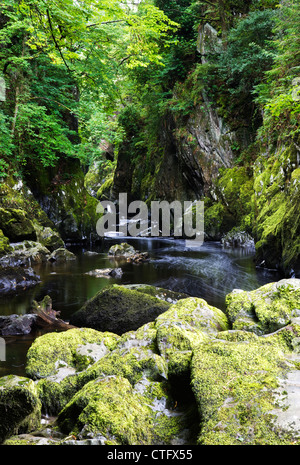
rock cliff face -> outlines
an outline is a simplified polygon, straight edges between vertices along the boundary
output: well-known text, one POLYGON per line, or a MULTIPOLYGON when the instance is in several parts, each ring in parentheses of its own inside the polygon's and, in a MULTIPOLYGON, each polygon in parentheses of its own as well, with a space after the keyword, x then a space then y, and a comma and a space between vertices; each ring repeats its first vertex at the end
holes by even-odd
MULTIPOLYGON (((126 192, 136 199, 157 200, 194 200, 213 195, 213 186, 221 168, 228 168, 232 166, 234 158, 233 146, 236 142, 236 136, 225 123, 207 97, 204 91, 199 91, 201 103, 194 107, 190 114, 184 116, 175 114, 168 110, 161 118, 160 125, 157 131, 157 148, 155 154, 151 154, 151 165, 147 164, 145 154, 141 154, 136 158, 132 152, 132 146, 127 140, 119 150, 117 166, 115 171, 111 193, 112 198, 117 199, 119 192, 126 192)), ((206 54, 217 53, 222 45, 215 30, 207 24, 199 31, 198 50, 204 63, 206 54)), ((173 89, 173 99, 175 103, 180 98, 173 89)))
POLYGON ((70 162, 64 162, 64 165, 59 167, 52 173, 48 171, 33 173, 28 177, 27 182, 33 193, 35 198, 43 211, 55 227, 65 242, 72 242, 81 241, 96 236, 96 227, 97 217, 96 213, 97 201, 87 190, 84 183, 84 174, 77 160, 70 160, 70 162))
POLYGON ((288 276, 296 270, 299 274, 300 264, 300 208, 300 193, 299 189, 300 171, 300 149, 296 144, 291 142, 288 146, 281 146, 276 149, 266 151, 257 159, 254 170, 254 206, 256 214, 254 228, 256 239, 257 261, 263 265, 268 267, 281 269, 288 276))
POLYGON ((177 200, 192 200, 199 199, 206 195, 212 195, 214 182, 218 175, 220 168, 228 168, 232 166, 234 156, 232 148, 236 136, 229 129, 204 97, 202 106, 197 108, 192 116, 185 123, 183 131, 171 114, 167 114, 162 122, 158 142, 161 153, 151 174, 143 164, 135 165, 131 160, 128 151, 129 147, 124 146, 120 152, 113 182, 113 198, 117 198, 120 192, 128 192, 137 199, 166 200, 170 201, 177 200))
POLYGON ((97 218, 96 208, 98 203, 87 191, 84 186, 84 174, 76 163, 69 172, 67 179, 62 179, 48 172, 36 174, 32 173, 31 177, 21 180, 11 176, 2 181, 0 185, 0 266, 27 266, 30 262, 37 263, 45 261, 58 250, 66 254, 65 243, 97 238, 96 228, 97 218))

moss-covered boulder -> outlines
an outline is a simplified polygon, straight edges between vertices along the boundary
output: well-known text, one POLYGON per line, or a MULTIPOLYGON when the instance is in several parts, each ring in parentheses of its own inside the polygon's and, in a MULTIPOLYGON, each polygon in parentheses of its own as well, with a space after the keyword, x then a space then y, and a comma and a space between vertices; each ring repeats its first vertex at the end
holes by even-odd
POLYGON ((137 252, 135 248, 131 245, 127 243, 119 243, 121 244, 116 244, 110 247, 108 253, 110 255, 114 257, 129 257, 135 255, 137 252))
POLYGON ((54 250, 49 257, 48 260, 52 262, 64 262, 72 260, 76 260, 76 255, 72 252, 68 250, 68 249, 64 247, 60 247, 60 248, 54 250))
POLYGON ((109 377, 99 378, 86 384, 83 389, 76 394, 71 401, 60 414, 58 418, 58 424, 64 433, 71 433, 80 439, 85 438, 97 438, 100 444, 119 445, 149 445, 156 443, 164 443, 163 438, 159 436, 159 442, 157 436, 156 425, 159 421, 159 413, 154 407, 155 400, 160 400, 156 396, 162 397, 160 384, 151 385, 153 392, 148 398, 134 389, 127 379, 120 376, 111 376, 109 377))
POLYGON ((0 256, 6 255, 12 251, 12 247, 10 245, 9 239, 4 235, 2 230, 0 228, 0 256))
POLYGON ((207 304, 207 302, 199 298, 187 298, 180 301, 170 307, 168 311, 162 314, 156 319, 157 339, 157 343, 160 353, 168 361, 168 369, 169 375, 182 375, 188 373, 190 368, 190 362, 192 358, 194 349, 200 344, 208 340, 220 331, 224 331, 229 329, 229 323, 225 314, 220 310, 207 304))
POLYGON ((48 333, 36 339, 30 347, 27 353, 27 358, 26 371, 27 375, 34 379, 38 379, 52 376, 53 379, 60 379, 69 374, 75 373, 83 370, 107 354, 111 349, 115 347, 118 336, 114 334, 106 333, 102 333, 89 328, 74 328, 64 332, 53 333, 48 333))
POLYGON ((0 425, 0 445, 4 442, 6 438, 19 433, 31 431, 39 426, 41 417, 41 404, 37 392, 36 384, 30 379, 13 375, 11 375, 0 378, 0 416, 1 420, 0 425))
POLYGON ((98 444, 169 444, 174 443, 187 434, 189 428, 194 419, 193 415, 182 410, 175 411, 173 407, 177 402, 174 398, 170 384, 167 378, 167 368, 164 358, 157 352, 155 323, 151 322, 135 331, 124 334, 117 342, 116 348, 89 368, 78 377, 77 386, 83 386, 59 414, 58 423, 64 433, 73 435, 78 439, 70 443, 89 439, 93 439, 98 444))
POLYGON ((53 230, 52 228, 48 227, 43 228, 36 226, 37 236, 38 241, 40 244, 46 248, 51 252, 52 252, 57 249, 64 247, 64 242, 60 236, 58 232, 54 231, 53 230))
MULTIPOLYGON (((101 333, 88 328, 75 328, 64 332, 46 334, 36 339, 28 351, 26 369, 28 376, 37 381, 37 387, 39 395, 41 399, 44 411, 50 414, 57 414, 80 388, 87 382, 87 376, 79 376, 87 371, 87 369, 109 353, 115 346, 118 336, 110 333, 101 333)), ((96 378, 91 375, 88 380, 96 378)))
POLYGON ((169 303, 150 295, 145 294, 133 289, 129 289, 123 286, 113 285, 100 291, 79 310, 71 316, 70 321, 72 325, 84 327, 90 327, 102 331, 109 331, 118 334, 122 334, 128 331, 135 330, 150 321, 154 321, 157 316, 167 310, 170 305, 169 303))
MULTIPOLYGON (((292 325, 266 337, 261 337, 245 331, 231 331, 219 333, 216 339, 211 341, 207 344, 200 344, 194 352, 191 367, 192 388, 198 405, 201 427, 197 442, 202 445, 278 445, 295 443, 299 440, 300 424, 293 431, 293 411, 295 407, 299 410, 294 398, 290 398, 287 403, 280 405, 278 392, 282 380, 286 380, 289 374, 296 373, 297 384, 300 380, 298 349, 295 355, 294 348, 299 344, 300 326, 292 325), (286 412, 291 424, 288 429, 278 416, 286 412), (289 407, 289 412, 285 411, 289 407)), ((284 398, 284 388, 282 392, 284 398)))
POLYGON ((111 333, 103 333, 90 329, 74 329, 58 335, 54 334, 42 336, 35 341, 27 356, 27 374, 37 380, 38 390, 45 412, 56 415, 84 385, 100 376, 121 376, 125 378, 133 385, 145 378, 149 381, 167 380, 167 368, 164 358, 159 356, 156 345, 156 331, 153 322, 134 332, 129 332, 120 337, 111 333))
POLYGON ((47 261, 50 255, 50 251, 44 246, 38 242, 34 241, 29 241, 28 240, 12 244, 11 250, 8 256, 3 258, 3 262, 7 261, 8 263, 13 264, 25 266, 27 265, 43 263, 47 261))
POLYGON ((7 236, 11 242, 17 242, 25 240, 36 240, 36 233, 33 222, 31 220, 27 215, 26 212, 20 209, 10 208, 8 209, 0 208, 0 226, 5 236, 7 236))
POLYGON ((97 362, 85 371, 80 378, 80 383, 86 382, 103 374, 107 376, 120 375, 125 378, 133 385, 140 381, 144 377, 152 381, 156 381, 162 379, 167 379, 168 374, 167 365, 165 359, 161 357, 157 348, 156 339, 157 332, 154 323, 152 322, 143 326, 136 331, 131 331, 123 334, 118 341, 114 350, 105 357, 97 362))
POLYGON ((253 332, 259 335, 272 332, 285 326, 291 322, 293 318, 300 316, 300 279, 290 278, 292 279, 284 279, 277 282, 267 284, 253 291, 249 291, 235 290, 226 296, 226 312, 232 324, 233 329, 242 329, 253 332))

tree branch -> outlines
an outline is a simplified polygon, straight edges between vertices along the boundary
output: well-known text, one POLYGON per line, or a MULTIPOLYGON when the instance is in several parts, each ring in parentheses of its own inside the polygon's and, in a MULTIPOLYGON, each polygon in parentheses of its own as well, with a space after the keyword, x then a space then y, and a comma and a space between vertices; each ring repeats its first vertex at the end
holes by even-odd
POLYGON ((48 8, 47 11, 47 16, 49 25, 52 38, 54 42, 55 46, 59 52, 60 55, 65 65, 69 72, 71 72, 71 71, 65 59, 58 43, 55 37, 55 36, 54 32, 50 15, 48 8))
POLYGON ((87 26, 87 28, 95 27, 96 26, 100 25, 109 24, 121 22, 127 22, 127 20, 123 19, 125 20, 114 20, 106 21, 99 23, 95 23, 87 26))

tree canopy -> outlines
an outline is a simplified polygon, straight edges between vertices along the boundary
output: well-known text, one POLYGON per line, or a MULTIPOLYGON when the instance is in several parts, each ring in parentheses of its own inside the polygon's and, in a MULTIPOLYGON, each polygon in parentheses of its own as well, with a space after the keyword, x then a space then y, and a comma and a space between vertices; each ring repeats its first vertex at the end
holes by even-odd
POLYGON ((150 2, 145 1, 140 4, 132 4, 115 0, 98 1, 48 0, 2 0, 0 22, 0 72, 7 84, 6 100, 2 105, 0 116, 2 167, 6 167, 10 163, 19 170, 25 165, 37 162, 44 166, 52 166, 60 156, 91 157, 99 142, 114 125, 111 117, 116 110, 121 98, 119 85, 128 69, 162 64, 161 50, 170 45, 170 31, 178 25, 150 2), (105 130, 106 134, 95 135, 95 128, 105 130))

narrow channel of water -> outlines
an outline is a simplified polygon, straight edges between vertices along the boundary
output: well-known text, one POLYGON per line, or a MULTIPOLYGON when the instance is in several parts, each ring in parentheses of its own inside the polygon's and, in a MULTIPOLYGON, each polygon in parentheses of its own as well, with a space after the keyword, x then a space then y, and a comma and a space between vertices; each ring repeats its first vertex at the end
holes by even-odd
MULTIPOLYGON (((0 315, 24 314, 29 311, 32 300, 41 301, 46 294, 52 298, 54 309, 61 312, 60 317, 66 320, 101 289, 114 283, 125 284, 139 284, 146 283, 185 293, 189 295, 203 298, 210 304, 222 309, 225 309, 225 296, 235 288, 247 290, 255 289, 268 282, 275 281, 281 278, 279 274, 273 271, 255 268, 254 251, 242 249, 225 249, 218 243, 206 243, 198 248, 186 249, 184 240, 120 238, 104 241, 103 245, 89 249, 75 246, 69 249, 77 255, 77 260, 64 263, 51 263, 35 266, 35 271, 41 278, 41 283, 33 289, 24 291, 15 295, 0 296, 0 315), (108 257, 107 252, 110 246, 114 243, 125 240, 139 250, 149 252, 150 261, 139 264, 129 263, 125 260, 116 260, 108 257), (98 278, 85 274, 95 269, 121 267, 123 271, 121 279, 109 278, 98 278)), ((24 369, 27 351, 35 335, 6 338, 6 362, 0 362, 0 376, 11 374, 25 375, 24 369)))

